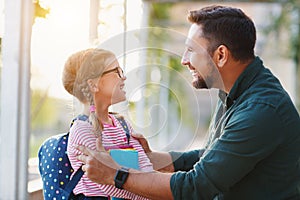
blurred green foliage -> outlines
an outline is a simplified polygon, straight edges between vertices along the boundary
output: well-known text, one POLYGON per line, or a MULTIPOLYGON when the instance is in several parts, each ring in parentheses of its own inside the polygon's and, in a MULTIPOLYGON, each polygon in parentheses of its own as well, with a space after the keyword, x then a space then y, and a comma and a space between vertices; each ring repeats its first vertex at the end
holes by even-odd
POLYGON ((50 127, 53 125, 55 117, 58 114, 56 109, 54 109, 56 106, 55 99, 49 97, 47 93, 47 92, 39 90, 34 90, 32 91, 31 100, 31 128, 35 130, 37 129, 41 129, 44 127, 50 127))
MULTIPOLYGON (((274 16, 271 24, 264 29, 265 34, 268 35, 272 33, 277 35, 278 39, 280 38, 280 34, 284 33, 286 28, 290 33, 290 37, 288 42, 289 46, 283 56, 293 59, 296 66, 296 83, 297 107, 300 112, 300 0, 284 0, 280 1, 274 1, 281 4, 282 9, 280 11, 279 15, 274 16)), ((277 40, 278 46, 280 46, 279 42, 281 41, 277 40)))
POLYGON ((173 3, 152 3, 151 5, 151 9, 149 25, 151 26, 155 25, 155 21, 168 20, 170 16, 169 12, 171 7, 172 7, 173 3))
MULTIPOLYGON (((178 75, 184 68, 181 64, 181 55, 175 55, 172 48, 177 44, 176 39, 168 27, 171 27, 172 22, 170 18, 172 9, 175 4, 173 3, 152 2, 150 6, 150 14, 148 23, 150 27, 153 27, 148 34, 148 47, 155 47, 147 50, 147 63, 153 66, 147 68, 147 82, 153 82, 151 75, 153 71, 159 69, 161 77, 159 81, 160 87, 156 85, 148 85, 147 90, 150 95, 145 101, 147 105, 146 108, 155 102, 164 106, 164 100, 160 99, 162 95, 161 92, 168 92, 167 96, 168 106, 168 115, 172 114, 176 114, 177 119, 182 122, 184 127, 190 127, 194 129, 195 124, 193 119, 193 115, 189 112, 189 103, 191 97, 187 90, 186 85, 182 83, 182 77, 178 75)), ((173 122, 169 121, 169 126, 174 126, 173 122)), ((174 115, 173 117, 168 116, 169 120, 174 119, 174 115)), ((165 131, 169 132, 170 128, 165 131)), ((183 43, 181 48, 184 48, 183 43)))

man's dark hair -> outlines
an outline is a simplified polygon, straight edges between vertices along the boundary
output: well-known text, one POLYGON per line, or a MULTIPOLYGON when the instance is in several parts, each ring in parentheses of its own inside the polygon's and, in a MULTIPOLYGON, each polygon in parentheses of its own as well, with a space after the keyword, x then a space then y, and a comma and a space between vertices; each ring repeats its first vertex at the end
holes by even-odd
POLYGON ((216 49, 220 45, 225 45, 230 51, 234 59, 242 62, 254 58, 254 48, 256 40, 256 30, 253 21, 241 10, 236 8, 214 5, 199 10, 189 11, 188 19, 191 23, 195 23, 201 25, 203 32, 203 36, 208 40, 210 44, 208 50, 211 55, 216 49))

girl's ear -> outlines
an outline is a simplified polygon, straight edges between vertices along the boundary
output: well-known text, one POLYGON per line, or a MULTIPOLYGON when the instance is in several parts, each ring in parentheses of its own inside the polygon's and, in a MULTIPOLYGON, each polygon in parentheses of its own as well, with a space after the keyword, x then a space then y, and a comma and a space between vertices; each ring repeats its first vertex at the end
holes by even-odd
POLYGON ((87 83, 91 92, 95 92, 94 93, 98 91, 98 88, 96 83, 94 79, 89 79, 88 78, 87 83))
POLYGON ((215 52, 216 54, 216 58, 217 58, 216 62, 218 67, 221 68, 226 64, 228 57, 229 52, 228 48, 224 45, 220 45, 215 52))

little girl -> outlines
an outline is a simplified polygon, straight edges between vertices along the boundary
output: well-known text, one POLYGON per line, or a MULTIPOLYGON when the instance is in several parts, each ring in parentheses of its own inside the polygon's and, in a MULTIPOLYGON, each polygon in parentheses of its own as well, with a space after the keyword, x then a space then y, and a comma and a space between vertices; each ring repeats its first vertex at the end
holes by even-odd
MULTIPOLYGON (((153 167, 139 142, 132 137, 128 138, 122 126, 115 115, 109 113, 108 109, 110 105, 118 103, 125 100, 124 82, 126 78, 114 54, 109 51, 101 49, 88 49, 78 52, 70 56, 65 64, 63 74, 63 84, 65 88, 69 93, 77 98, 86 108, 84 114, 89 115, 89 121, 76 120, 70 130, 70 134, 67 148, 70 161, 74 171, 78 170, 83 163, 76 158, 80 153, 75 147, 77 145, 83 145, 96 150, 96 140, 98 136, 102 136, 102 145, 107 148, 111 147, 129 145, 133 147, 138 153, 138 157, 139 167, 141 171, 153 171, 153 167)), ((93 182, 87 178, 84 174, 73 191, 74 195, 84 199, 87 197, 99 197, 96 199, 107 199, 114 197, 128 199, 147 199, 124 190, 118 189, 113 186, 107 185, 100 185, 93 182)), ((126 122, 131 133, 132 129, 127 120, 126 122)))

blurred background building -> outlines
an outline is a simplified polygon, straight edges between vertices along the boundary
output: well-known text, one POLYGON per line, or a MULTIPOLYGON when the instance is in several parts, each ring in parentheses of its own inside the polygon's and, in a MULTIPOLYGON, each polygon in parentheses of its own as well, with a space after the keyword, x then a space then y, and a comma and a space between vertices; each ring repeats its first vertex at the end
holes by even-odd
POLYGON ((80 104, 64 90, 61 81, 62 68, 68 56, 79 50, 91 47, 98 47, 112 50, 117 56, 127 76, 126 85, 127 101, 112 106, 111 110, 121 113, 130 121, 136 131, 144 134, 148 139, 152 148, 156 150, 187 150, 201 147, 205 139, 209 123, 216 101, 217 90, 196 91, 191 85, 191 74, 179 63, 184 49, 184 42, 190 25, 186 18, 188 11, 212 4, 219 4, 239 7, 254 20, 257 30, 256 54, 264 60, 264 64, 278 77, 299 109, 300 41, 299 31, 300 23, 300 6, 298 0, 273 1, 232 1, 228 2, 206 1, 185 1, 167 0, 161 1, 143 0, 39 0, 32 2, 28 0, 1 0, 0 4, 1 8, 0 29, 2 59, 0 70, 1 78, 0 115, 1 127, 0 137, 1 151, 0 164, 6 170, 1 170, 0 199, 25 199, 41 199, 41 182, 37 169, 37 151, 42 142, 49 136, 68 131, 70 120, 80 112, 80 104))

